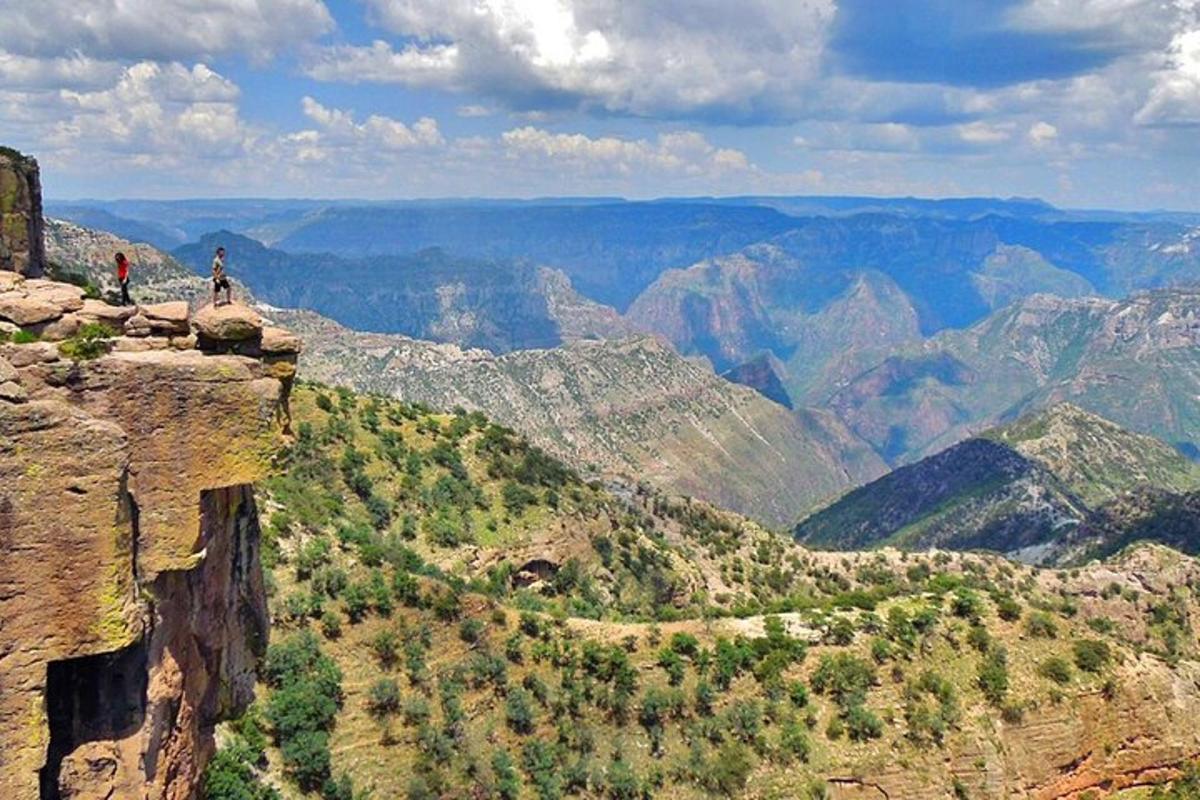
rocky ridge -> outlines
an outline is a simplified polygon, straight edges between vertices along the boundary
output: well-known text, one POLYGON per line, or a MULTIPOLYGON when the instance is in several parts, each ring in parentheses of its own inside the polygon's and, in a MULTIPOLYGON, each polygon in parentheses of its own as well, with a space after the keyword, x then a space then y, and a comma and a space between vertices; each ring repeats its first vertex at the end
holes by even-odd
POLYGON ((974 437, 857 489, 800 523, 795 532, 801 541, 817 546, 850 549, 890 544, 915 550, 933 546, 955 549, 986 548, 1034 563, 1064 564, 1095 555, 1107 555, 1134 538, 1160 540, 1193 552, 1197 544, 1180 537, 1186 526, 1200 527, 1200 519, 1185 498, 1200 489, 1200 468, 1164 442, 1132 432, 1065 402, 974 437))
POLYGON ((190 314, 184 301, 121 308, 88 298, 79 287, 0 271, 0 631, 0 795, 17 800, 76 797, 185 798, 195 797, 201 772, 213 750, 212 729, 217 720, 244 707, 252 697, 256 662, 266 642, 267 623, 258 554, 258 524, 252 483, 263 477, 287 422, 287 401, 300 344, 291 335, 270 329, 248 308, 237 305, 190 314))
POLYGON ((793 413, 752 390, 721 379, 705 364, 682 358, 664 342, 649 336, 607 341, 578 341, 553 349, 512 352, 501 356, 389 335, 353 332, 313 314, 275 310, 266 313, 304 337, 307 351, 299 366, 303 377, 444 408, 460 407, 479 411, 530 436, 534 442, 565 461, 603 473, 638 476, 667 491, 692 495, 777 525, 788 525, 819 501, 883 473, 883 463, 826 411, 804 409, 793 413))

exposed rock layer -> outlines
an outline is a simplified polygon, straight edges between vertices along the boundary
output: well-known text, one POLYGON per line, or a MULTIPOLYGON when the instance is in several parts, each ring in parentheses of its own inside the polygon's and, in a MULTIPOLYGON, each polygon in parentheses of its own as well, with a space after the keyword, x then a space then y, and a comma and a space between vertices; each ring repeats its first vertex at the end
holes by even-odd
POLYGON ((10 271, 33 277, 41 276, 44 269, 42 203, 39 170, 36 160, 5 148, 0 148, 0 271, 10 271))
MULTIPOLYGON (((276 446, 299 342, 273 338, 271 354, 260 358, 261 327, 243 342, 209 341, 210 352, 195 351, 185 307, 167 304, 128 317, 148 319, 154 335, 114 338, 103 345, 108 352, 90 360, 71 360, 69 342, 0 343, 0 383, 19 389, 0 398, 0 730, 0 796, 14 800, 77 797, 192 798, 212 747, 211 728, 222 716, 250 700, 255 662, 266 640, 267 629, 257 547, 257 515, 249 484, 263 476, 276 446)), ((118 328, 123 315, 64 284, 11 278, 0 284, 0 322, 37 333, 47 321, 23 324, 16 310, 37 301, 57 320, 80 314, 118 328)))

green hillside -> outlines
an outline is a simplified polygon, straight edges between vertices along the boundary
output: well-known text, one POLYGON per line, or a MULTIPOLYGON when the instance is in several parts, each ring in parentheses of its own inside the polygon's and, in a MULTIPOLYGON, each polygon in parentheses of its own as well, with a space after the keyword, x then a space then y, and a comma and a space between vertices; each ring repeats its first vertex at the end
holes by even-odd
MULTIPOLYGON (((921 796, 955 793, 975 796, 1044 767, 1010 744, 1030 731, 1069 725, 1092 699, 1126 720, 1130 685, 1156 686, 1174 667, 1142 667, 1135 654, 1150 651, 1171 664, 1191 665, 1200 566, 1179 554, 1140 549, 1127 566, 1057 575, 979 555, 810 552, 731 513, 627 484, 586 484, 565 466, 477 414, 442 414, 398 401, 302 384, 293 394, 294 440, 261 490, 273 631, 258 706, 222 732, 222 749, 205 777, 207 800, 475 797, 550 800, 565 797, 826 797, 874 779, 894 788, 897 780, 921 796), (1154 576, 1154 602, 1144 602, 1137 591, 1099 591, 1127 569, 1154 576), (1009 744, 980 756, 974 743, 987 729, 1009 744)), ((1104 747, 1101 730, 1087 747, 1104 747)))
POLYGON ((1147 520, 1165 500, 1200 488, 1200 468, 1162 441, 1123 430, 1115 424, 1069 404, 1061 404, 963 442, 855 490, 804 521, 796 528, 796 538, 809 545, 848 549, 888 544, 911 549, 939 546, 954 549, 987 548, 1036 562, 1057 563, 1090 554, 1114 552, 1116 542, 1129 542, 1136 526, 1138 537, 1181 544, 1179 534, 1170 533, 1167 520, 1156 526, 1147 520), (1142 510, 1139 514, 1117 511, 1133 502, 1142 510))

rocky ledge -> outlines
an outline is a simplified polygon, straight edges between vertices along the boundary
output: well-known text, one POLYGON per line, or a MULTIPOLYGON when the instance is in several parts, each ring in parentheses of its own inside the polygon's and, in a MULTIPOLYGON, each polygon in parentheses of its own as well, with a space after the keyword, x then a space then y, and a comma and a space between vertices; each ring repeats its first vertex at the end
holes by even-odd
POLYGON ((269 328, 253 310, 238 304, 189 314, 186 302, 116 308, 88 298, 74 286, 0 272, 0 632, 0 797, 13 800, 78 797, 191 798, 212 749, 212 725, 251 700, 256 662, 265 644, 267 630, 252 483, 263 477, 287 424, 287 400, 301 343, 289 333, 269 328))

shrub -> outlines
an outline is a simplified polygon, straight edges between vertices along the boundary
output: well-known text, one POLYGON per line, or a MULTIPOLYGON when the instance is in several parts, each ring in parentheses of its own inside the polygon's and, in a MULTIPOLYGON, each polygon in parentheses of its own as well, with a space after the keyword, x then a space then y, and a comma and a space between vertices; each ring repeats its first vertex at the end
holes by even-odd
POLYGON ((786 761, 798 760, 807 763, 811 748, 806 729, 798 722, 792 721, 783 725, 780 731, 778 751, 782 759, 786 761))
POLYGON ((341 624, 341 617, 337 612, 330 610, 325 610, 320 619, 320 624, 323 635, 328 639, 335 639, 340 637, 342 631, 341 624))
POLYGON ((830 696, 844 710, 862 703, 870 686, 875 682, 876 674, 874 667, 867 662, 849 653, 824 654, 812 676, 811 683, 813 689, 820 694, 830 696))
POLYGON ((1086 672, 1095 673, 1101 671, 1109 662, 1111 658, 1111 652, 1107 643, 1099 640, 1076 640, 1073 645, 1074 660, 1078 668, 1086 672))
POLYGON ((1061 685, 1070 682, 1072 675, 1072 669, 1070 663, 1065 659, 1059 656, 1052 656, 1043 661, 1039 666, 1038 672, 1041 676, 1061 685))
POLYGON ((349 585, 344 592, 343 599, 347 616, 351 623, 359 623, 366 615, 370 605, 370 598, 367 587, 361 583, 356 582, 349 585))
POLYGON ((59 343, 58 348, 61 354, 75 361, 92 360, 108 352, 110 345, 111 334, 106 327, 97 323, 88 323, 81 326, 79 330, 70 338, 59 343))
POLYGON ((526 735, 533 732, 535 723, 534 712, 530 696, 528 692, 520 688, 516 688, 509 691, 505 703, 506 722, 513 731, 519 734, 526 735))
POLYGON ((870 739, 878 738, 882 735, 883 725, 877 716, 863 705, 857 704, 849 708, 845 715, 845 725, 850 739, 857 742, 861 742, 870 739))
POLYGON ((391 678, 382 678, 373 683, 368 692, 367 707, 372 715, 378 717, 386 717, 394 715, 399 712, 401 705, 400 689, 396 681, 391 678))
POLYGON ((1006 697, 1008 686, 1007 657, 1003 649, 997 648, 987 654, 982 661, 978 673, 977 683, 986 699, 995 706, 1000 706, 1006 697))
POLYGON ((753 766, 750 754, 746 747, 736 742, 730 741, 724 743, 711 760, 702 778, 702 782, 710 791, 722 793, 730 797, 737 796, 745 789, 748 778, 753 766))
POLYGON ((401 642, 396 632, 389 629, 385 629, 376 634, 371 641, 371 649, 376 658, 385 669, 393 666, 399 658, 401 642))
POLYGON ((1022 608, 1020 602, 1010 595, 1005 594, 997 597, 996 602, 998 615, 1002 619, 1010 622, 1018 620, 1021 616, 1022 608))
POLYGON ((464 642, 470 644, 477 644, 483 637, 485 629, 484 623, 478 619, 468 618, 461 621, 459 627, 459 638, 464 642))
POLYGON ((1028 616, 1026 623, 1026 633, 1031 636, 1037 638, 1056 638, 1057 634, 1057 624, 1051 616, 1045 611, 1035 611, 1028 616))

